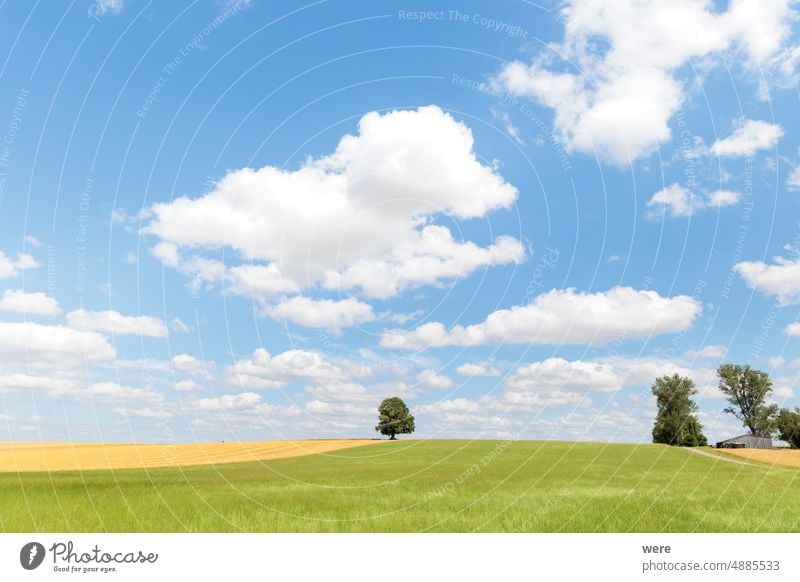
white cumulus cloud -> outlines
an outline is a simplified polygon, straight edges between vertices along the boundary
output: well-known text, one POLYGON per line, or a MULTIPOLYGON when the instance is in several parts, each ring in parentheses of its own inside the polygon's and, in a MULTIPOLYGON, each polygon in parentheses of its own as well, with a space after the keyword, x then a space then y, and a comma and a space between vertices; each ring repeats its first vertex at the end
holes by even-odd
POLYGON ((307 297, 295 296, 265 310, 266 314, 278 320, 288 320, 303 326, 313 328, 322 328, 338 334, 343 328, 367 322, 373 321, 377 318, 370 305, 352 298, 340 300, 320 299, 314 299, 307 297))
MULTIPOLYGON (((507 237, 484 249, 470 243, 456 243, 444 228, 424 224, 437 214, 463 219, 483 217, 493 210, 508 208, 517 198, 517 189, 504 181, 494 168, 480 163, 473 150, 473 137, 469 128, 435 106, 415 110, 369 113, 360 120, 358 134, 344 136, 332 154, 308 161, 294 171, 269 166, 231 171, 218 182, 212 192, 195 199, 183 197, 152 207, 153 220, 144 229, 162 240, 152 251, 168 265, 187 264, 180 256, 179 248, 232 248, 252 265, 249 271, 233 271, 231 276, 240 278, 239 291, 289 292, 295 287, 324 282, 328 287, 357 288, 381 297, 409 287, 465 275, 479 266, 512 262, 520 258, 519 246, 507 237), (364 269, 387 280, 371 283, 362 274, 364 269)), ((197 271, 189 265, 182 269, 197 271)))
POLYGON ((424 370, 418 374, 418 379, 420 383, 428 387, 438 389, 448 389, 452 388, 456 385, 452 379, 437 373, 432 370, 424 370))
POLYGON ((81 331, 58 325, 45 325, 28 322, 12 323, 0 321, 0 362, 9 365, 32 366, 42 364, 51 366, 58 365, 64 368, 78 367, 89 361, 101 361, 113 359, 116 353, 103 335, 90 331, 81 331))
POLYGON ((328 271, 324 284, 326 288, 340 290, 359 289, 365 296, 384 299, 394 296, 400 291, 425 285, 435 285, 441 281, 466 277, 479 268, 523 262, 525 258, 525 249, 519 241, 511 237, 501 236, 490 247, 481 247, 472 242, 456 242, 450 230, 442 226, 431 225, 409 234, 408 238, 397 245, 388 259, 358 259, 341 271, 328 271))
POLYGON ((29 269, 37 268, 42 265, 29 254, 23 253, 19 253, 16 259, 12 260, 4 253, 0 250, 0 279, 5 278, 14 278, 19 276, 20 272, 29 269))
POLYGON ((790 336, 800 336, 800 323, 791 323, 784 329, 784 333, 790 336))
POLYGON ((683 104, 686 91, 677 71, 689 63, 722 52, 744 57, 747 66, 766 66, 781 54, 795 14, 788 0, 753 2, 749 0, 732 0, 724 10, 717 10, 708 0, 674 0, 669 2, 638 0, 599 2, 592 0, 568 0, 562 4, 561 14, 564 24, 564 39, 528 63, 517 61, 505 65, 491 81, 492 89, 532 99, 553 110, 556 134, 569 150, 597 155, 602 160, 622 165, 649 154, 671 137, 669 121, 683 104))
POLYGON ((27 293, 21 290, 5 290, 0 301, 0 310, 29 315, 58 315, 61 311, 57 300, 41 292, 27 293))
POLYGON ((784 305, 794 304, 800 301, 800 255, 793 258, 775 257, 772 264, 759 261, 740 262, 735 265, 735 269, 743 279, 748 287, 768 295, 777 297, 780 303, 784 305))
POLYGON ((683 218, 691 216, 695 213, 710 208, 719 208, 738 204, 742 198, 739 193, 727 190, 717 190, 705 196, 695 193, 688 188, 677 183, 673 183, 654 194, 647 203, 648 210, 645 216, 651 220, 656 220, 665 216, 669 216, 677 218, 683 218))
POLYGON ((168 330, 164 322, 159 318, 148 316, 125 316, 114 310, 98 311, 88 311, 84 309, 77 309, 66 314, 67 324, 73 329, 95 331, 120 335, 134 335, 156 337, 164 337, 168 336, 168 330))
POLYGON ((454 370, 460 375, 471 377, 497 377, 501 376, 501 372, 492 366, 484 364, 467 363, 459 366, 454 370))
POLYGON ((778 125, 758 120, 743 119, 729 136, 713 143, 710 149, 710 153, 722 157, 735 157, 750 156, 761 150, 773 147, 783 134, 783 129, 778 125))
POLYGON ((347 372, 337 366, 326 361, 317 353, 296 349, 287 351, 273 356, 264 348, 258 348, 250 358, 239 360, 226 369, 226 382, 230 385, 253 389, 272 389, 285 387, 289 381, 300 379, 305 379, 321 382, 343 382, 349 379, 347 372))
POLYGON ((201 386, 191 379, 187 379, 176 382, 174 386, 175 390, 181 392, 189 392, 199 390, 201 386))
POLYGON ((182 353, 174 356, 171 360, 171 366, 173 370, 186 373, 197 373, 204 372, 210 365, 189 354, 182 353))
POLYGON ((794 191, 796 190, 800 190, 800 164, 792 169, 787 179, 787 188, 794 191))
POLYGON ((430 322, 410 331, 392 330, 382 334, 380 344, 386 348, 419 350, 433 347, 456 346, 471 347, 489 343, 572 344, 602 345, 614 340, 637 339, 686 330, 701 312, 701 304, 689 296, 663 297, 653 291, 641 291, 626 287, 616 287, 606 292, 580 293, 572 289, 554 290, 539 296, 530 304, 496 311, 490 314, 484 322, 467 326, 457 325, 448 330, 442 323, 430 322))

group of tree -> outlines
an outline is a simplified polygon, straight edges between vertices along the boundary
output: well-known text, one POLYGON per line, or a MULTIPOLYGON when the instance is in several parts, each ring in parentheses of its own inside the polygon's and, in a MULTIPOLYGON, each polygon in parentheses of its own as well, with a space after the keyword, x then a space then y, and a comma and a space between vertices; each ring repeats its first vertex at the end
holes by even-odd
MULTIPOLYGON (((726 364, 718 367, 719 389, 726 398, 729 405, 723 411, 734 415, 752 435, 779 438, 794 448, 800 448, 800 407, 793 410, 779 408, 777 404, 768 404, 767 400, 773 390, 772 382, 767 373, 745 366, 726 364)), ((652 392, 656 399, 657 412, 652 434, 653 442, 679 446, 704 446, 708 442, 702 431, 702 426, 696 415, 697 406, 693 398, 698 392, 692 379, 676 375, 658 377, 652 387, 652 392)))
MULTIPOLYGON (((772 382, 767 373, 745 366, 726 364, 717 369, 720 390, 729 404, 723 411, 734 415, 752 435, 778 438, 786 442, 793 448, 800 448, 800 406, 792 410, 779 408, 777 404, 768 404, 767 400, 773 390, 772 382)), ((709 444, 696 415, 698 408, 693 398, 699 393, 692 379, 675 374, 656 378, 651 390, 656 400, 657 412, 652 432, 653 442, 678 446, 704 446, 709 444)), ((379 421, 375 430, 395 441, 398 434, 412 434, 415 429, 415 419, 402 399, 397 396, 384 399, 379 408, 379 421)))

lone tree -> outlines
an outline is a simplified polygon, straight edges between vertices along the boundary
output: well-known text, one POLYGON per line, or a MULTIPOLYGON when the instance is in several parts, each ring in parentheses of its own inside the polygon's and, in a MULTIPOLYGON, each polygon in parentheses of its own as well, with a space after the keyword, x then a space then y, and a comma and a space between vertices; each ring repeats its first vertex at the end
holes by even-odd
POLYGON ((379 408, 379 423, 375 428, 377 432, 390 437, 390 440, 396 440, 396 434, 412 434, 415 430, 415 419, 409 412, 408 408, 401 398, 397 397, 390 397, 383 400, 379 408))
POLYGON ((787 409, 781 409, 775 420, 775 424, 779 439, 785 441, 794 449, 800 448, 800 407, 796 407, 794 411, 787 409))
POLYGON ((772 383, 767 373, 751 369, 749 365, 742 366, 729 364, 718 367, 717 374, 719 378, 719 389, 726 396, 730 406, 723 411, 732 414, 743 423, 752 435, 768 437, 772 436, 775 431, 774 419, 778 412, 777 404, 767 405, 765 401, 767 396, 772 393, 772 383))
POLYGON ((652 387, 652 393, 656 397, 657 413, 652 433, 654 443, 682 446, 707 446, 707 440, 702 431, 702 425, 694 415, 697 409, 697 404, 691 398, 698 393, 691 378, 675 375, 669 376, 663 376, 656 379, 652 387))

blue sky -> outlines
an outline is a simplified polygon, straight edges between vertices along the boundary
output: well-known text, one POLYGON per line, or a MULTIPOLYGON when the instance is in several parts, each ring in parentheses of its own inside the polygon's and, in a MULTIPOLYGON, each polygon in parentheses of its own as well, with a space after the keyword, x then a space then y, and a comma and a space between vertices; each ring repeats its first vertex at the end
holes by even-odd
POLYGON ((413 410, 420 436, 649 441, 654 408, 649 388, 655 376, 675 372, 693 376, 698 387, 701 419, 712 440, 741 431, 723 412, 713 370, 722 362, 748 363, 772 374, 775 402, 796 407, 800 353, 800 166, 797 69, 800 59, 797 2, 588 2, 290 2, 223 2, 159 3, 136 0, 0 3, 0 439, 182 441, 373 435, 377 405, 384 396, 400 395, 413 410))

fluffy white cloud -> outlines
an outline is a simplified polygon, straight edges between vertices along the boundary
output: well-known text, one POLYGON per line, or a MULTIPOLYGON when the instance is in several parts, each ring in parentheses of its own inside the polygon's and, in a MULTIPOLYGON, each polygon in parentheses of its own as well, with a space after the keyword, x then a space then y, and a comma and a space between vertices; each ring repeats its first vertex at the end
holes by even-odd
POLYGON ((15 268, 21 271, 38 268, 42 265, 35 258, 28 254, 24 253, 20 253, 17 255, 17 259, 14 263, 15 268))
POLYGON ((447 425, 469 426, 468 433, 463 432, 456 432, 458 436, 482 434, 485 429, 508 428, 522 424, 518 419, 512 419, 510 415, 503 413, 497 414, 493 412, 498 409, 495 399, 485 397, 478 400, 462 398, 447 400, 412 407, 412 413, 418 416, 434 416, 437 420, 437 434, 446 434, 450 432, 447 425))
POLYGON ((255 409, 262 403, 262 399, 260 395, 255 393, 241 393, 239 394, 227 394, 220 397, 199 399, 190 404, 188 407, 196 410, 215 411, 230 411, 251 410, 255 409))
POLYGON ((666 214, 676 217, 687 217, 705 206, 703 200, 695 195, 688 189, 676 183, 666 187, 653 195, 646 205, 649 209, 646 216, 650 219, 657 219, 666 214))
POLYGON ((266 264, 252 263, 229 266, 219 260, 203 257, 196 253, 183 256, 177 244, 169 242, 160 242, 150 250, 164 265, 174 268, 191 279, 186 286, 194 293, 198 292, 204 287, 209 290, 215 286, 224 286, 225 292, 261 300, 274 296, 299 292, 300 288, 296 283, 284 275, 275 263, 266 264))
POLYGON ((735 269, 743 279, 748 287, 778 298, 779 302, 784 305, 794 304, 800 301, 800 255, 790 259, 779 257, 775 257, 772 264, 768 264, 761 261, 741 262, 735 265, 735 269))
POLYGON ((200 360, 188 354, 183 353, 175 356, 170 361, 172 369, 179 372, 192 373, 200 373, 205 371, 209 367, 213 367, 213 363, 208 363, 200 360))
POLYGON ((305 403, 304 411, 316 416, 323 415, 335 417, 327 420, 341 426, 366 428, 374 426, 372 419, 379 403, 388 396, 398 396, 405 399, 412 398, 419 393, 419 388, 410 386, 402 382, 393 382, 372 384, 368 387, 361 384, 350 382, 334 382, 307 387, 306 392, 312 399, 305 403))
POLYGON ((124 402, 158 404, 162 403, 165 399, 163 395, 149 388, 140 388, 121 385, 114 382, 98 382, 86 386, 80 383, 65 383, 59 386, 46 386, 47 392, 52 396, 60 396, 69 397, 84 402, 88 400, 99 403, 108 404, 116 404, 124 402))
POLYGON ((45 325, 28 322, 12 323, 0 322, 0 362, 9 365, 29 366, 42 365, 55 365, 65 368, 81 367, 87 361, 95 362, 112 359, 116 354, 105 337, 95 332, 75 330, 67 327, 55 325, 45 325))
POLYGON ((61 393, 75 388, 76 382, 69 378, 59 378, 48 375, 47 376, 22 373, 6 373, 0 376, 0 388, 15 390, 28 390, 32 389, 45 390, 55 390, 61 393))
POLYGON ((420 413, 468 413, 480 411, 481 406, 480 401, 463 398, 455 398, 434 403, 415 406, 414 411, 420 413))
POLYGON ((258 348, 250 358, 239 360, 226 369, 226 380, 227 384, 253 389, 283 388, 288 382, 298 379, 305 379, 321 382, 344 382, 350 377, 344 370, 323 360, 319 354, 297 349, 284 352, 275 356, 270 355, 264 348, 258 348))
POLYGON ((650 442, 641 435, 649 436, 652 420, 652 413, 648 410, 636 410, 630 411, 623 408, 613 408, 607 412, 592 411, 586 412, 569 412, 551 421, 545 420, 533 426, 526 427, 526 431, 520 434, 519 438, 532 438, 536 439, 551 438, 556 434, 559 438, 577 441, 597 441, 610 442, 619 441, 626 442, 639 441, 650 442))
POLYGON ((490 343, 571 344, 601 345, 615 340, 636 339, 685 330, 701 312, 701 303, 687 296, 663 297, 653 291, 640 291, 627 287, 616 287, 606 292, 592 293, 578 293, 574 289, 554 290, 539 296, 530 304, 492 312, 483 323, 466 326, 456 325, 447 331, 442 323, 431 322, 410 331, 396 330, 385 332, 381 338, 381 345, 386 348, 405 349, 419 349, 448 346, 474 346, 490 343))
POLYGON ((729 206, 737 204, 741 201, 741 195, 737 192, 726 190, 717 190, 708 195, 707 204, 710 207, 718 207, 729 206))
POLYGON ((19 276, 20 272, 26 270, 36 268, 42 265, 34 259, 31 255, 23 253, 18 253, 16 260, 12 260, 0 250, 0 279, 5 278, 14 278, 19 276))
MULTIPOLYGON (((626 388, 648 388, 658 376, 674 374, 688 375, 694 378, 699 389, 706 395, 715 387, 715 373, 713 369, 694 367, 690 369, 680 361, 653 357, 632 358, 622 357, 614 357, 582 361, 570 361, 560 358, 552 358, 520 366, 507 377, 502 392, 496 395, 485 395, 475 399, 467 398, 457 398, 413 407, 413 413, 433 415, 445 423, 458 423, 478 413, 483 418, 478 424, 521 426, 528 424, 530 412, 538 412, 547 408, 565 406, 589 409, 593 406, 591 399, 593 394, 611 393, 626 388)), ((596 413, 585 413, 588 418, 599 418, 603 416, 596 413)), ((578 414, 573 411, 566 415, 578 414)))
POLYGON ((58 302, 53 298, 41 292, 27 293, 21 290, 6 290, 0 299, 0 310, 30 315, 58 315, 61 311, 58 302))
POLYGON ((791 323, 784 329, 784 333, 790 336, 800 336, 800 323, 791 323))
POLYGON ((527 409, 534 409, 565 404, 580 406, 586 404, 585 397, 591 393, 616 391, 626 387, 645 386, 651 384, 656 377, 673 373, 692 374, 688 369, 672 361, 653 358, 629 358, 616 357, 603 359, 583 361, 568 361, 561 358, 552 358, 517 368, 506 380, 506 389, 499 404, 521 406, 527 409))
POLYGON ((727 354, 728 348, 721 345, 711 345, 703 347, 701 350, 690 350, 686 352, 685 357, 692 359, 721 359, 727 354))
POLYGON ((800 190, 800 164, 792 169, 787 179, 787 188, 791 190, 800 190))
POLYGON ((308 297, 295 296, 276 305, 266 308, 265 313, 273 318, 281 320, 288 320, 303 326, 313 328, 322 328, 338 334, 343 328, 367 322, 374 321, 376 317, 370 305, 355 299, 334 300, 324 299, 312 299, 308 297))
POLYGON ((246 264, 233 267, 227 271, 227 278, 231 285, 226 289, 238 295, 257 297, 299 292, 299 288, 293 281, 284 276, 276 264, 272 263, 268 265, 246 264))
POLYGON ((200 390, 200 386, 194 381, 190 379, 187 379, 176 382, 174 386, 175 390, 181 392, 188 392, 200 390))
POLYGON ((789 400, 795 398, 795 392, 794 391, 797 386, 797 379, 790 377, 779 377, 774 379, 774 391, 769 399, 771 401, 777 403, 780 407, 789 404, 789 400))
POLYGON ((612 2, 597 2, 593 0, 569 0, 563 4, 564 40, 551 46, 551 51, 528 64, 517 61, 506 65, 491 82, 494 90, 531 98, 554 110, 554 124, 557 135, 569 150, 594 154, 604 160, 621 165, 652 152, 661 143, 670 138, 669 120, 685 100, 683 84, 676 77, 677 71, 691 61, 708 57, 720 51, 743 54, 751 65, 766 65, 781 52, 794 15, 788 0, 754 3, 747 0, 732 0, 724 11, 718 10, 708 0, 675 0, 668 2, 623 0, 612 2), (559 54, 565 65, 559 69, 552 54, 559 54), (566 69, 567 65, 578 68, 578 73, 566 69))
POLYGON ((181 412, 190 418, 193 426, 206 429, 231 431, 248 428, 261 430, 285 425, 289 422, 296 424, 292 418, 301 412, 296 406, 281 406, 264 403, 261 395, 251 392, 244 392, 237 394, 227 394, 217 397, 185 401, 181 412))
POLYGON ((83 308, 67 313, 66 317, 68 325, 73 329, 95 331, 120 335, 135 335, 155 337, 166 337, 168 333, 167 327, 161 319, 149 316, 125 316, 116 311, 111 310, 101 311, 88 311, 83 308))
MULTIPOLYGON (((91 10, 96 11, 96 15, 103 15, 107 13, 119 14, 122 10, 124 6, 123 0, 96 0, 92 6, 91 10)), ((95 11, 90 13, 95 14, 95 11)))
POLYGON ((191 329, 189 325, 182 321, 179 317, 175 317, 171 322, 170 326, 173 331, 180 333, 187 333, 191 331, 191 329))
POLYGON ((81 403, 116 405, 126 405, 130 403, 160 405, 165 402, 165 396, 149 387, 140 388, 123 385, 113 382, 102 382, 88 383, 84 379, 70 373, 62 367, 54 366, 52 372, 48 375, 16 374, 8 374, 0 376, 0 388, 16 390, 33 390, 40 391, 53 398, 67 398, 75 400, 81 403))
POLYGON ((445 376, 438 374, 432 370, 424 370, 418 374, 418 379, 420 383, 428 387, 438 389, 452 389, 455 385, 453 380, 445 376))
POLYGON ((155 358, 131 359, 125 359, 119 358, 104 366, 110 369, 119 370, 121 369, 130 370, 156 372, 169 372, 170 368, 169 363, 155 358))
POLYGON ((160 242, 151 249, 151 253, 165 265, 174 268, 178 268, 181 263, 180 255, 178 247, 176 244, 168 242, 160 242))
POLYGON ((502 374, 499 370, 491 366, 484 364, 467 363, 459 366, 454 370, 460 375, 473 377, 498 377, 502 374))
POLYGON ((693 193, 690 189, 675 183, 655 193, 647 203, 648 210, 645 216, 651 220, 657 220, 666 215, 679 218, 688 217, 697 212, 709 208, 718 208, 738 204, 741 196, 736 192, 725 190, 718 190, 711 193, 706 197, 693 193))
MULTIPOLYGON (((773 368, 779 368, 783 367, 786 362, 785 358, 781 356, 776 356, 768 358, 769 365, 773 368)), ((786 334, 789 331, 784 330, 786 334)))
MULTIPOLYGON (((502 179, 492 167, 481 164, 473 151, 473 138, 469 129, 435 106, 416 110, 366 114, 360 121, 358 135, 345 135, 331 155, 308 161, 294 172, 274 167, 246 168, 227 173, 210 193, 197 199, 181 198, 152 207, 154 218, 144 230, 177 247, 204 248, 229 247, 267 271, 257 273, 268 289, 287 291, 283 277, 300 287, 321 282, 343 288, 366 287, 356 264, 385 269, 388 281, 376 287, 381 297, 392 290, 466 274, 477 266, 513 261, 520 254, 506 238, 487 249, 456 242, 425 224, 429 218, 443 213, 458 218, 482 217, 492 210, 509 207, 517 198, 517 190, 502 179), (280 285, 273 284, 280 274, 280 285)), ((153 249, 166 263, 182 263, 175 246, 153 249)))
POLYGON ((472 242, 456 242, 448 228, 431 224, 420 231, 415 231, 392 251, 390 259, 359 259, 342 271, 328 271, 324 284, 326 288, 341 290, 358 289, 366 296, 385 299, 395 295, 402 290, 427 285, 434 285, 441 281, 466 277, 479 268, 522 262, 525 258, 525 249, 519 241, 511 237, 501 236, 489 248, 480 247, 472 242))
POLYGON ((774 147, 777 142, 783 134, 783 129, 777 125, 758 120, 742 119, 731 135, 712 144, 710 150, 711 154, 723 157, 733 157, 750 156, 761 150, 774 147))
POLYGON ((568 361, 561 358, 550 358, 546 360, 519 367, 507 379, 508 388, 516 392, 556 391, 561 390, 580 393, 591 391, 605 392, 619 390, 623 384, 623 377, 615 366, 609 363, 585 361, 568 361))
POLYGON ((122 416, 129 417, 160 419, 171 418, 174 414, 168 410, 149 407, 147 408, 131 408, 115 407, 111 411, 122 416))

